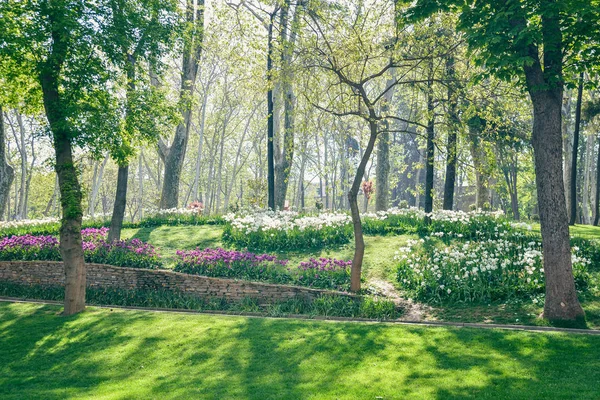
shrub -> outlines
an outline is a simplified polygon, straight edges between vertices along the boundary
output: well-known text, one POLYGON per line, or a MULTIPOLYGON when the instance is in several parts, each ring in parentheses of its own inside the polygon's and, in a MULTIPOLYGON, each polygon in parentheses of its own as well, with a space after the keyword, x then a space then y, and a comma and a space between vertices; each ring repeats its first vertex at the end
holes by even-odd
POLYGON ((298 250, 314 248, 320 248, 348 243, 352 237, 352 228, 350 224, 350 218, 347 214, 339 213, 324 213, 316 215, 303 215, 290 211, 261 211, 243 215, 229 214, 224 217, 226 221, 223 237, 224 242, 231 244, 239 248, 246 248, 250 250, 275 251, 280 250, 298 250))
MULTIPOLYGON (((415 241, 409 241, 408 246, 400 249, 396 257, 398 263, 397 278, 400 285, 408 294, 416 299, 429 302, 484 302, 505 300, 513 298, 531 298, 544 293, 544 273, 542 263, 541 244, 523 234, 514 233, 511 237, 473 242, 469 241, 464 242, 454 241, 449 244, 444 243, 435 236, 431 236, 415 241)), ((573 260, 576 283, 579 290, 586 290, 589 279, 586 269, 589 260, 574 253, 573 260)))

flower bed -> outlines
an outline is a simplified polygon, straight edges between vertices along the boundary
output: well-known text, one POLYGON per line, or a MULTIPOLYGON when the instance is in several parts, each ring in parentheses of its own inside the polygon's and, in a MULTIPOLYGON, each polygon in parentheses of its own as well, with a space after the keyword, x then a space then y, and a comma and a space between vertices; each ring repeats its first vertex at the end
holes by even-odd
MULTIPOLYGON (((123 267, 144 268, 159 268, 162 264, 159 255, 154 247, 137 239, 116 241, 109 244, 105 239, 108 228, 82 230, 84 240, 82 244, 86 262, 114 265, 123 267)), ((0 239, 0 261, 14 261, 25 260, 30 261, 37 260, 60 261, 59 241, 53 236, 44 236, 22 235, 0 239)))
MULTIPOLYGON (((392 234, 418 233, 424 235, 443 232, 446 239, 457 238, 469 239, 482 238, 496 238, 503 233, 515 231, 517 227, 504 218, 502 212, 492 212, 476 211, 468 212, 441 210, 426 214, 423 210, 412 208, 393 208, 386 211, 365 214, 363 220, 363 231, 367 234, 377 234, 381 235, 392 234), (424 217, 429 217, 430 222, 426 225, 424 217)), ((522 224, 523 226, 531 229, 530 225, 522 224)))
POLYGON ((281 250, 297 250, 323 247, 348 243, 353 235, 349 215, 342 213, 324 213, 317 215, 303 215, 290 211, 261 211, 245 215, 229 214, 224 217, 226 221, 223 237, 224 241, 237 247, 252 250, 274 251, 281 250))
POLYGON ((180 272, 215 277, 233 278, 303 286, 337 290, 348 290, 350 282, 350 268, 351 262, 325 258, 311 259, 307 262, 303 262, 297 267, 284 267, 288 264, 288 260, 280 260, 273 256, 266 254, 260 255, 248 252, 219 249, 213 249, 181 251, 176 252, 179 259, 174 270, 180 272))
MULTIPOLYGON (((462 242, 457 240, 447 243, 440 240, 438 235, 427 236, 419 240, 410 240, 407 246, 400 248, 396 256, 397 264, 397 278, 400 285, 409 295, 418 300, 430 302, 477 302, 502 301, 514 298, 532 298, 537 302, 544 292, 544 275, 542 262, 541 243, 521 233, 516 233, 504 238, 462 242)), ((591 262, 586 258, 578 255, 575 247, 573 258, 573 267, 578 290, 586 290, 588 283, 587 265, 591 262)))

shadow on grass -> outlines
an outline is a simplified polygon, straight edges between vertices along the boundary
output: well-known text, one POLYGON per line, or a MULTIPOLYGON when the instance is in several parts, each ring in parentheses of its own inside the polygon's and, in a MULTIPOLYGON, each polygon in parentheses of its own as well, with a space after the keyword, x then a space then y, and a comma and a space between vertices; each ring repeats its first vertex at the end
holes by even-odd
POLYGON ((56 315, 60 307, 0 303, 0 399, 44 398, 53 399, 92 397, 127 398, 204 398, 279 399, 330 398, 350 399, 382 397, 388 399, 419 398, 453 399, 468 398, 595 398, 600 380, 600 338, 590 336, 460 329, 403 327, 382 325, 184 315, 91 309, 80 315, 66 318, 56 315))

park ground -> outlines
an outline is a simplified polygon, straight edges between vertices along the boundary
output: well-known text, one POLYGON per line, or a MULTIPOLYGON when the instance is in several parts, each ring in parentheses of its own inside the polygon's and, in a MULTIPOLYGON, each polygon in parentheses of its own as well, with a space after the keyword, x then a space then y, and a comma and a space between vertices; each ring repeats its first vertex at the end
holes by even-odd
POLYGON ((273 399, 512 399, 597 399, 600 380, 600 335, 547 333, 465 328, 401 326, 383 323, 357 323, 218 316, 92 308, 78 315, 63 318, 60 306, 17 303, 0 303, 0 398, 5 399, 273 399))
MULTIPOLYGON (((391 235, 387 236, 365 236, 366 247, 363 268, 364 281, 363 286, 373 292, 397 298, 399 302, 406 312, 403 318, 412 320, 507 324, 544 325, 548 322, 539 318, 543 305, 521 300, 487 304, 454 304, 450 305, 420 304, 404 300, 401 292, 395 285, 395 276, 396 270, 394 257, 398 248, 405 245, 408 239, 417 239, 414 235, 391 235)), ((191 226, 161 226, 123 230, 123 238, 136 238, 150 243, 158 247, 167 267, 175 265, 175 250, 181 250, 221 246, 222 227, 213 225, 191 226)), ((293 265, 312 257, 334 257, 339 259, 350 260, 353 254, 353 244, 313 251, 278 252, 279 258, 288 259, 293 265)), ((600 329, 600 293, 593 292, 580 299, 586 312, 587 327, 593 329, 600 329)), ((600 227, 578 225, 571 228, 571 235, 588 239, 600 239, 600 227)), ((600 283, 600 266, 591 269, 592 280, 600 283)), ((532 230, 539 231, 539 226, 534 225, 532 230)))

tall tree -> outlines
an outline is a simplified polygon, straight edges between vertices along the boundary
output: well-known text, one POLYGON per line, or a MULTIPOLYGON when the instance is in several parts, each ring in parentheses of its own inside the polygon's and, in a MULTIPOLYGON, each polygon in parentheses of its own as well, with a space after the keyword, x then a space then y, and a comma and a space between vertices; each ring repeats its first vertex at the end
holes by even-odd
POLYGON ((573 137, 572 160, 570 186, 569 188, 570 192, 570 212, 569 225, 573 225, 576 224, 578 203, 577 190, 577 172, 579 143, 580 137, 581 119, 582 103, 584 80, 584 74, 582 71, 579 78, 575 117, 575 125, 573 137))
POLYGON ((439 10, 456 12, 460 19, 459 28, 467 32, 467 39, 472 48, 478 49, 479 60, 493 73, 505 79, 519 78, 529 93, 532 101, 534 118, 532 140, 535 156, 536 181, 540 215, 546 285, 546 298, 543 315, 550 320, 576 320, 585 316, 577 297, 572 270, 568 223, 562 174, 562 161, 561 108, 563 96, 563 82, 564 56, 581 50, 585 53, 583 58, 589 63, 596 62, 598 49, 583 49, 590 43, 597 43, 600 1, 545 1, 533 0, 507 1, 489 0, 468 4, 459 0, 417 0, 410 8, 409 14, 418 17, 431 14, 439 10))
MULTIPOLYGON (((123 39, 111 24, 107 23, 111 17, 109 1, 101 1, 100 4, 67 0, 21 2, 16 0, 9 0, 0 3, 0 58, 8 58, 36 76, 55 151, 55 170, 58 177, 62 214, 60 233, 60 251, 65 270, 65 291, 64 314, 68 315, 82 311, 85 306, 86 271, 84 262, 81 233, 82 213, 82 192, 73 150, 77 146, 96 151, 106 150, 106 143, 114 140, 114 133, 119 129, 115 104, 117 97, 109 68, 123 57, 112 45, 114 40, 123 39)), ((164 15, 167 20, 174 16, 164 15)))
POLYGON ((7 202, 10 195, 10 188, 14 179, 14 169, 8 164, 6 154, 6 141, 4 123, 4 115, 2 105, 0 103, 0 221, 3 220, 5 214, 7 202))
POLYGON ((204 26, 204 0, 186 0, 186 21, 187 25, 184 34, 181 82, 180 83, 180 104, 182 121, 177 126, 173 140, 169 146, 160 139, 159 144, 159 154, 165 165, 163 184, 160 200, 160 209, 166 209, 177 208, 179 200, 179 187, 182 169, 186 152, 192 120, 192 101, 198 68, 203 46, 204 26))

